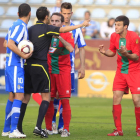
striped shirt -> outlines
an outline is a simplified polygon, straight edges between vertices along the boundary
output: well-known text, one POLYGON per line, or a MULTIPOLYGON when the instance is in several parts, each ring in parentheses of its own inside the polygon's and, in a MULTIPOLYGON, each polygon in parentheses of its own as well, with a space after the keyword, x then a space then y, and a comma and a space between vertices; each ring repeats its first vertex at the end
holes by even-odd
MULTIPOLYGON (((78 48, 80 48, 86 46, 86 44, 84 38, 82 34, 82 32, 80 28, 79 28, 77 29, 76 29, 72 31, 69 31, 73 34, 74 40, 74 44, 76 45, 77 43, 78 48)), ((74 51, 70 53, 71 65, 72 69, 71 67, 71 73, 74 73, 74 68, 75 70, 74 66, 75 54, 75 49, 74 51)), ((71 21, 70 26, 74 26, 74 25, 71 21)))
MULTIPOLYGON (((8 33, 5 39, 6 39, 8 44, 9 39, 13 40, 15 42, 16 46, 18 45, 20 41, 24 40, 28 40, 28 35, 27 24, 20 19, 16 20, 18 21, 13 22, 12 26, 9 28, 8 33)), ((24 59, 22 58, 18 55, 12 51, 7 47, 6 49, 7 53, 6 60, 6 66, 18 66, 23 68, 24 59)))

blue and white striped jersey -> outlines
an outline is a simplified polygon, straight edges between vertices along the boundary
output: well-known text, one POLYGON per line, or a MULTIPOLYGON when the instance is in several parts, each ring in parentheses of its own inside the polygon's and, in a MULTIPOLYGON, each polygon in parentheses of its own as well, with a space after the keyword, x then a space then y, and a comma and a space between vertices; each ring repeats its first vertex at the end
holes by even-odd
MULTIPOLYGON (((82 32, 80 28, 79 28, 77 29, 76 29, 72 31, 71 31, 73 35, 74 39, 74 44, 76 45, 77 43, 78 48, 80 48, 86 46, 86 44, 84 38, 82 34, 82 32)), ((74 73, 74 67, 75 53, 75 49, 74 51, 70 53, 71 65, 72 69, 71 67, 71 73, 74 73)), ((74 26, 74 25, 71 21, 70 26, 74 26)))
MULTIPOLYGON (((12 26, 9 28, 8 33, 5 39, 6 39, 8 44, 9 39, 13 40, 14 41, 16 45, 18 45, 20 41, 24 40, 28 40, 29 39, 28 36, 27 24, 21 20, 19 18, 17 21, 13 22, 12 26)), ((23 68, 24 59, 19 56, 12 51, 7 47, 6 49, 7 53, 6 60, 6 66, 18 66, 23 68)))

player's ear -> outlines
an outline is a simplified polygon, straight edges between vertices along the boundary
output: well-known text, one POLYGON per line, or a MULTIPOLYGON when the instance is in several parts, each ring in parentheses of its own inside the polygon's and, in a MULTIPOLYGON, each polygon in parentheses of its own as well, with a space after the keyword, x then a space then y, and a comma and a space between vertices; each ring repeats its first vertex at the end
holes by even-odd
POLYGON ((29 16, 31 16, 31 10, 29 13, 29 16))
POLYGON ((73 12, 71 12, 71 15, 73 15, 73 12))
POLYGON ((18 17, 19 16, 19 12, 17 12, 18 17))

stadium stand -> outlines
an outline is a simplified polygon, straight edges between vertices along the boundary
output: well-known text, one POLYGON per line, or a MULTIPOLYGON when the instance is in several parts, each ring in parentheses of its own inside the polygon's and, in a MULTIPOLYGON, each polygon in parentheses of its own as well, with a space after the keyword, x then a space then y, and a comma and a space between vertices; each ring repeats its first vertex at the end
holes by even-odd
POLYGON ((95 0, 79 0, 78 4, 83 5, 92 5, 94 1, 95 0))
POLYGON ((127 11, 126 16, 131 19, 139 19, 140 15, 139 11, 135 9, 131 9, 127 11))
POLYGON ((106 5, 110 4, 110 0, 96 0, 95 4, 98 5, 106 5))
POLYGON ((91 16, 93 18, 105 18, 106 14, 104 10, 105 9, 97 8, 93 10, 91 16))
POLYGON ((3 7, 0 7, 0 15, 1 17, 4 13, 5 12, 3 7))
POLYGON ((13 24, 14 20, 8 19, 6 19, 2 21, 1 25, 1 29, 7 29, 13 24))
POLYGON ((128 30, 132 31, 136 31, 136 27, 135 27, 134 23, 130 22, 128 29, 128 30))
POLYGON ((123 15, 123 13, 121 9, 113 9, 109 12, 108 17, 109 18, 115 18, 120 15, 123 15))
POLYGON ((112 3, 113 6, 125 6, 126 5, 128 1, 126 0, 113 0, 112 3))
MULTIPOLYGON (((66 2, 71 2, 73 6, 73 12, 72 21, 76 23, 77 25, 82 19, 83 21, 85 11, 89 10, 91 13, 91 20, 93 20, 100 24, 108 20, 108 18, 114 17, 115 18, 116 16, 124 14, 130 18, 130 23, 133 23, 136 29, 139 31, 140 21, 140 10, 139 8, 140 4, 140 0, 62 0, 62 2, 68 1, 66 2)), ((7 32, 7 28, 3 28, 3 22, 6 20, 16 20, 17 18, 17 9, 18 5, 24 2, 25 2, 31 5, 32 9, 31 13, 31 17, 30 22, 28 26, 32 25, 36 15, 36 9, 40 6, 47 6, 50 12, 55 5, 56 4, 56 0, 0 0, 0 32, 7 32)))

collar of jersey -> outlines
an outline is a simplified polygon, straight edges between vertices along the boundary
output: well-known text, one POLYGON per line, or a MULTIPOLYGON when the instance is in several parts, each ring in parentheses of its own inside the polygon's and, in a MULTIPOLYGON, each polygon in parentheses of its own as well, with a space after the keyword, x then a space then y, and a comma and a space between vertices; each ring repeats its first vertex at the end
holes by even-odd
POLYGON ((41 21, 37 21, 36 24, 45 24, 45 23, 41 21))
POLYGON ((27 26, 27 25, 23 20, 19 19, 18 18, 18 22, 21 22, 27 26))

